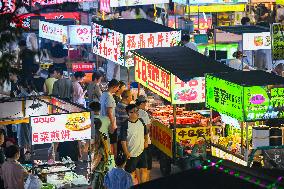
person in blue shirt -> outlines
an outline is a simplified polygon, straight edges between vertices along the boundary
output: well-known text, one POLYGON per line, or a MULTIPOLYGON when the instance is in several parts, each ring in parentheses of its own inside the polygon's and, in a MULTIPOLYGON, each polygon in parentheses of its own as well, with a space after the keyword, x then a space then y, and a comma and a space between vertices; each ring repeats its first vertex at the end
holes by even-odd
POLYGON ((115 160, 116 164, 116 167, 110 170, 106 175, 104 179, 104 185, 106 188, 107 189, 129 189, 133 184, 132 178, 130 174, 124 170, 125 165, 127 160, 125 155, 123 153, 119 153, 121 154, 118 154, 115 160))

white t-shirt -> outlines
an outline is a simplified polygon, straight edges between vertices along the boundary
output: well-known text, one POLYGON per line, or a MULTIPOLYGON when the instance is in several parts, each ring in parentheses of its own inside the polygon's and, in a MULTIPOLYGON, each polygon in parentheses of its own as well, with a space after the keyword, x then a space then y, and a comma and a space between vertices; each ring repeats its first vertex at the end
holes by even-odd
POLYGON ((116 104, 114 99, 112 95, 108 92, 104 92, 101 97, 100 101, 101 107, 101 114, 99 115, 103 116, 107 116, 107 108, 112 108, 113 114, 114 119, 115 117, 115 112, 116 104))
POLYGON ((146 126, 144 126, 142 122, 138 119, 136 122, 132 122, 128 121, 121 127, 121 140, 127 142, 127 147, 131 157, 137 157, 142 154, 142 153, 144 150, 144 137, 147 132, 146 126))
MULTIPOLYGON (((233 68, 237 70, 242 70, 242 61, 238 59, 232 59, 229 63, 229 67, 233 68)), ((247 65, 247 67, 249 66, 245 63, 243 63, 243 67, 244 69, 247 65)))
MULTIPOLYGON (((139 109, 138 112, 139 118, 141 118, 144 122, 146 126, 150 124, 151 122, 151 121, 148 114, 145 110, 141 109, 139 109)), ((148 135, 148 144, 151 144, 151 140, 149 134, 148 135)))

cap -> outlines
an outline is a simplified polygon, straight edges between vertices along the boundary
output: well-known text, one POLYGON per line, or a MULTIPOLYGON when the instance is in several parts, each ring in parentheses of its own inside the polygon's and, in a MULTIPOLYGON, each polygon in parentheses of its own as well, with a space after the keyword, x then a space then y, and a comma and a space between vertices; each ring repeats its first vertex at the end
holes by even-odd
POLYGON ((145 96, 143 95, 139 95, 141 96, 138 96, 136 101, 139 103, 140 101, 140 103, 145 102, 147 102, 147 100, 145 96))

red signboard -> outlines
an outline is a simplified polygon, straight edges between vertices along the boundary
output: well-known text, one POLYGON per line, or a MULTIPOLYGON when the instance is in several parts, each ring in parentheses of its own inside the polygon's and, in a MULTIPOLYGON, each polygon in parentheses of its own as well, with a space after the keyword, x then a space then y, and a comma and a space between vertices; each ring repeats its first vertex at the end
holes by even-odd
POLYGON ((30 28, 30 17, 37 16, 41 16, 45 18, 46 19, 56 20, 57 19, 74 19, 78 21, 79 23, 80 19, 80 13, 76 12, 52 12, 54 13, 50 13, 34 14, 35 13, 24 14, 17 17, 17 19, 20 21, 17 21, 17 27, 26 28, 30 28))
POLYGON ((94 64, 92 63, 72 63, 72 72, 76 72, 81 71, 86 72, 93 71, 94 69, 94 64))
POLYGON ((71 2, 75 3, 88 2, 97 1, 95 0, 32 0, 32 6, 35 6, 35 3, 39 3, 41 5, 49 5, 62 4, 66 2, 71 2))

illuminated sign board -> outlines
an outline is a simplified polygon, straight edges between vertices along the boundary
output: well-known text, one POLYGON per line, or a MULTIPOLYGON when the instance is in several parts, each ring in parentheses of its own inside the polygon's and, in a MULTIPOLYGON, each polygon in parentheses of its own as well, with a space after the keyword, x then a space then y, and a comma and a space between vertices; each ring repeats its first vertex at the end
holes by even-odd
POLYGON ((165 99, 169 101, 171 101, 170 90, 170 80, 171 74, 164 70, 139 57, 135 55, 134 60, 135 58, 135 79, 136 81, 157 94, 165 99))
POLYGON ((150 0, 110 0, 110 6, 113 7, 130 6, 142 5, 159 4, 169 3, 169 0, 154 0, 156 1, 150 0))
POLYGON ((63 43, 63 44, 67 43, 67 34, 68 36, 67 26, 65 26, 57 24, 49 23, 50 22, 39 21, 39 37, 40 37, 63 43))
POLYGON ((72 45, 87 44, 91 44, 91 26, 85 25, 70 25, 69 27, 68 25, 69 37, 69 44, 72 45))
POLYGON ((284 60, 284 38, 283 34, 284 30, 284 25, 278 24, 273 24, 272 27, 272 59, 275 60, 284 60))
POLYGON ((1 10, 0 14, 14 13, 13 12, 15 11, 16 7, 16 0, 4 0, 0 2, 0 10, 1 10))
POLYGON ((220 113, 224 114, 242 121, 244 120, 244 117, 242 111, 242 107, 243 103, 242 98, 243 93, 242 86, 226 81, 210 75, 206 75, 206 107, 211 108, 216 111, 220 113))
POLYGON ((35 6, 36 2, 37 3, 41 5, 49 5, 62 4, 66 2, 76 3, 87 2, 98 1, 96 0, 32 0, 32 6, 35 6))
POLYGON ((134 63, 133 54, 129 51, 132 50, 144 48, 166 47, 168 47, 177 46, 181 38, 181 32, 179 31, 172 31, 170 32, 166 32, 150 33, 130 34, 125 35, 125 53, 126 59, 125 66, 130 67, 130 66, 134 66, 134 63))
POLYGON ((247 166, 248 163, 240 158, 226 152, 225 151, 220 149, 213 146, 211 146, 211 148, 212 156, 213 156, 223 159, 228 160, 241 165, 246 166, 247 166))
POLYGON ((158 121, 156 120, 155 119, 152 123, 152 125, 150 128, 151 130, 150 135, 152 144, 160 150, 167 155, 172 158, 173 156, 173 151, 172 147, 173 141, 173 131, 169 128, 158 121))
POLYGON ((127 34, 125 35, 110 29, 102 27, 102 26, 95 23, 93 25, 93 36, 92 34, 93 53, 97 54, 114 62, 127 67, 134 66, 133 52, 129 52, 132 50, 143 48, 168 47, 177 46, 181 39, 181 31, 160 32, 154 33, 127 34))
POLYGON ((271 39, 270 32, 263 32, 261 33, 244 33, 243 36, 243 50, 254 50, 267 49, 271 49, 271 39))
POLYGON ((92 43, 93 49, 93 53, 101 56, 121 65, 124 65, 124 54, 123 47, 124 43, 123 38, 123 34, 120 33, 109 29, 108 28, 104 28, 100 25, 94 23, 93 28, 92 43))
POLYGON ((193 13, 202 12, 206 13, 215 12, 244 12, 246 9, 246 4, 240 4, 230 5, 218 4, 218 5, 194 6, 190 6, 190 12, 193 13))
POLYGON ((284 118, 284 88, 275 87, 271 86, 254 86, 252 87, 245 87, 244 90, 244 104, 245 116, 245 120, 249 121, 262 120, 278 118, 284 118))
POLYGON ((90 112, 82 112, 80 113, 64 114, 33 117, 30 118, 30 124, 32 128, 32 144, 43 144, 55 142, 60 142, 80 140, 91 139, 91 125, 90 112))
POLYGON ((174 104, 181 104, 194 103, 198 103, 205 102, 205 79, 204 77, 200 77, 194 78, 186 83, 182 81, 177 77, 172 74, 171 77, 171 83, 172 101, 170 101, 174 104))

